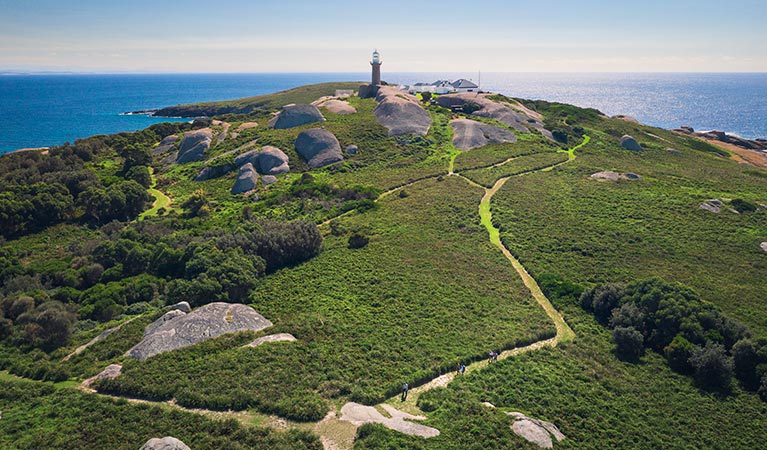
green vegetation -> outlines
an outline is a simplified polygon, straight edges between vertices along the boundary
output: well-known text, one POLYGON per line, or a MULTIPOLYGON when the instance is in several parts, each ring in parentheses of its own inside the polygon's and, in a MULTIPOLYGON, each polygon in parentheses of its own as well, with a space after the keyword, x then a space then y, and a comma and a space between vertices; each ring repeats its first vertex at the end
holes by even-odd
POLYGON ((653 352, 646 353, 639 364, 621 361, 611 353, 611 332, 581 310, 572 298, 564 313, 578 337, 576 341, 553 348, 545 348, 496 363, 487 368, 456 380, 445 389, 436 389, 421 395, 420 406, 429 412, 429 420, 423 423, 440 429, 442 435, 428 440, 406 436, 383 428, 359 429, 362 437, 355 448, 392 448, 477 449, 537 448, 512 433, 506 411, 520 411, 531 417, 553 422, 567 437, 554 448, 755 448, 761 445, 767 420, 767 406, 754 395, 737 390, 726 398, 697 389, 690 377, 674 373, 666 365, 665 358, 653 352), (495 410, 480 405, 485 400, 499 408, 495 410))
POLYGON ((489 348, 510 348, 553 336, 554 329, 501 254, 490 245, 475 213, 480 191, 454 176, 441 181, 425 180, 406 197, 389 196, 379 202, 378 208, 341 218, 324 241, 325 250, 319 256, 291 270, 282 270, 262 280, 250 296, 254 307, 276 324, 272 332, 291 332, 299 341, 247 349, 238 348, 246 339, 224 338, 139 362, 126 362, 122 376, 101 386, 111 392, 160 399, 176 398, 180 404, 216 408, 255 408, 300 420, 316 420, 326 415, 326 400, 340 396, 367 403, 381 401, 397 392, 405 378, 413 387, 454 368, 457 362, 483 359, 489 348), (349 249, 349 237, 362 231, 369 237, 369 244, 359 249, 349 249), (454 199, 449 204, 439 200, 447 193, 454 199))
POLYGON ((74 389, 56 388, 50 384, 2 378, 0 382, 0 406, 3 416, 0 422, 0 448, 15 449, 137 449, 150 439, 173 435, 184 442, 193 443, 195 449, 240 449, 263 448, 291 450, 296 449, 321 449, 322 445, 317 438, 305 432, 292 430, 282 433, 264 429, 245 428, 234 419, 216 420, 176 409, 130 403, 124 400, 114 400, 82 393, 74 389))
POLYGON ((564 153, 542 152, 516 158, 502 164, 485 169, 466 170, 462 175, 481 185, 490 188, 500 179, 505 177, 532 172, 564 162, 568 160, 568 156, 564 153))
POLYGON ((766 257, 758 245, 767 239, 765 170, 733 163, 727 152, 687 136, 602 116, 597 111, 538 101, 521 103, 539 113, 559 143, 536 133, 518 133, 519 141, 460 152, 452 146, 451 110, 425 103, 434 123, 426 136, 391 137, 373 116, 374 99, 348 98, 358 113, 343 116, 326 111, 322 126, 359 151, 332 166, 310 171, 293 148, 298 133, 317 124, 279 131, 264 125, 284 103, 307 102, 356 84, 311 85, 267 96, 181 108, 216 113, 230 124, 228 139, 213 145, 199 162, 177 165, 151 153, 164 137, 208 126, 218 133, 225 127, 209 118, 189 124, 159 124, 139 132, 89 138, 42 153, 26 152, 0 157, 0 371, 0 448, 136 448, 150 437, 172 434, 196 448, 317 448, 320 442, 304 432, 277 433, 210 419, 230 413, 208 411, 201 417, 166 404, 158 408, 89 395, 69 388, 113 363, 123 364, 122 376, 93 385, 102 392, 213 410, 250 410, 300 421, 316 421, 349 400, 373 405, 396 396, 405 380, 413 389, 462 364, 487 358, 487 352, 534 344, 558 334, 560 347, 535 349, 466 374, 445 387, 413 395, 439 436, 425 441, 370 424, 359 428, 357 448, 533 448, 511 431, 508 411, 517 411, 555 423, 568 437, 557 448, 754 448, 764 443, 767 390, 766 257), (216 301, 249 303, 275 325, 263 332, 230 334, 138 362, 124 356, 168 305, 181 301, 197 306, 216 301), (271 185, 259 184, 250 196, 231 195, 236 155, 268 144, 288 154, 291 170, 271 185), (275 333, 293 333, 297 341, 242 347, 254 339, 275 333), (641 175, 636 180, 596 181, 589 176, 604 169, 641 175), (635 136, 646 151, 634 154, 618 146, 623 134, 635 136), (194 182, 202 167, 218 167, 217 178, 194 182), (723 200, 719 215, 699 208, 706 199, 723 200), (58 384, 17 380, 14 375, 58 384), (236 132, 242 122, 260 124, 236 132), (103 340, 73 352, 100 335, 103 340))
POLYGON ((323 96, 333 96, 337 89, 357 90, 363 82, 330 82, 299 87, 276 93, 233 100, 209 102, 175 106, 164 108, 157 112, 158 116, 175 117, 182 117, 219 116, 229 114, 244 114, 274 110, 291 103, 309 103, 323 96))
POLYGON ((767 268, 767 260, 758 245, 767 235, 764 209, 738 214, 727 212, 715 214, 700 209, 699 205, 708 198, 740 198, 755 204, 765 203, 764 180, 749 173, 749 168, 696 150, 685 150, 681 156, 665 152, 666 147, 684 148, 681 143, 685 138, 666 131, 617 121, 607 121, 597 130, 590 130, 591 142, 579 151, 577 159, 552 171, 511 178, 493 199, 493 217, 504 243, 535 277, 549 275, 584 285, 609 282, 624 283, 657 276, 671 282, 680 282, 700 293, 702 298, 719 306, 726 315, 746 325, 760 336, 767 330, 767 303, 763 302, 767 279, 759 274, 767 268), (638 173, 643 179, 635 181, 601 182, 588 177, 601 170, 638 173), (609 136, 629 133, 643 141, 646 151, 640 155, 619 149, 617 139, 609 136), (659 143, 644 130, 669 141, 659 143))

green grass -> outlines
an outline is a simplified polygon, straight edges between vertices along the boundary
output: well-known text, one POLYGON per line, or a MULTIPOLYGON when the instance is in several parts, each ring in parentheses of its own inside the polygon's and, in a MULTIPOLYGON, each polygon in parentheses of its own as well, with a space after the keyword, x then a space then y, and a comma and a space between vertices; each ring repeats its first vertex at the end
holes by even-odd
MULTIPOLYGON (((624 282, 655 276, 684 283, 696 289, 704 299, 716 303, 727 314, 751 327, 762 336, 767 329, 766 278, 762 275, 767 267, 767 257, 758 245, 767 238, 766 210, 737 215, 726 211, 717 215, 698 208, 708 198, 742 198, 754 203, 765 203, 764 178, 752 174, 765 172, 709 154, 687 149, 675 141, 660 147, 649 142, 644 153, 636 154, 617 148, 617 141, 605 134, 600 135, 579 152, 575 161, 547 173, 536 173, 510 179, 496 196, 493 205, 494 222, 500 227, 503 242, 533 274, 550 274, 579 283, 624 282), (644 178, 637 181, 601 182, 590 179, 588 175, 603 170, 637 173, 644 178), (677 156, 664 151, 667 146, 683 149, 683 155, 677 156)), ((651 131, 669 140, 676 139, 674 134, 651 131)))
POLYGON ((334 95, 337 89, 349 89, 358 90, 362 82, 331 82, 302 86, 272 94, 230 100, 199 103, 174 106, 165 108, 160 111, 158 115, 191 117, 200 116, 212 116, 235 113, 239 114, 273 110, 279 109, 283 105, 294 103, 309 103, 323 96, 334 95))
POLYGON ((318 419, 326 411, 311 409, 319 402, 338 396, 368 403, 380 401, 395 393, 404 379, 414 386, 455 367, 457 362, 484 358, 489 348, 509 348, 552 336, 555 330, 501 253, 489 241, 476 213, 481 191, 454 176, 441 181, 427 180, 407 189, 408 197, 387 196, 376 210, 339 219, 338 236, 327 235, 324 252, 313 260, 265 278, 252 294, 253 307, 276 324, 272 332, 292 332, 299 340, 293 343, 268 345, 253 349, 238 349, 239 342, 213 343, 125 365, 123 373, 109 388, 126 394, 176 399, 181 403, 225 407, 253 407, 299 419, 318 419), (360 250, 347 249, 348 232, 360 229, 370 237, 370 243, 360 250))
POLYGON ((543 153, 536 153, 512 159, 506 163, 485 169, 478 169, 463 171, 462 175, 481 185, 490 188, 500 179, 506 177, 535 171, 562 163, 568 160, 568 154, 560 152, 545 152, 543 153))
POLYGON ((152 176, 152 182, 151 186, 148 190, 148 193, 153 196, 155 200, 151 208, 140 214, 139 219, 140 220, 147 217, 156 216, 161 208, 168 211, 172 199, 156 188, 156 180, 153 169, 150 172, 152 176))
POLYGON ((495 363, 485 369, 457 379, 445 389, 436 389, 422 395, 420 404, 431 411, 425 424, 439 429, 442 435, 426 440, 410 437, 381 428, 356 443, 355 448, 384 448, 394 442, 397 448, 473 449, 536 448, 512 433, 506 411, 520 411, 532 417, 552 421, 565 435, 567 439, 555 444, 554 448, 573 449, 636 448, 650 449, 759 448, 767 437, 767 406, 756 395, 738 390, 733 396, 722 398, 699 390, 690 378, 670 371, 662 357, 650 351, 637 365, 620 361, 611 352, 610 332, 573 305, 564 311, 578 338, 574 342, 521 355, 495 363), (495 410, 480 405, 486 400, 499 408, 495 410))
POLYGON ((169 436, 176 437, 195 449, 248 449, 252 448, 297 449, 321 449, 322 445, 316 437, 304 432, 292 430, 283 433, 261 428, 245 428, 234 419, 216 420, 176 409, 130 403, 123 400, 113 400, 83 393, 71 388, 57 388, 50 384, 0 377, 0 407, 2 414, 0 421, 0 446, 4 449, 125 449, 137 449, 151 438, 169 436))

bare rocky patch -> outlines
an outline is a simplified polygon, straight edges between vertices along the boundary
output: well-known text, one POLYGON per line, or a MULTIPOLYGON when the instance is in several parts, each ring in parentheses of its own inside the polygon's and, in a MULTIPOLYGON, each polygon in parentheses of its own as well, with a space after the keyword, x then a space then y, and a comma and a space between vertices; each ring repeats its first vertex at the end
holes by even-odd
POLYGON ((400 411, 390 405, 386 404, 381 405, 390 417, 387 417, 376 409, 375 407, 362 405, 354 402, 349 402, 344 405, 341 410, 341 420, 349 422, 357 426, 367 423, 379 423, 390 429, 407 434, 428 438, 438 436, 441 432, 437 429, 413 422, 413 420, 425 420, 427 417, 413 415, 400 411))
POLYGON ((517 138, 511 131, 494 126, 467 119, 454 119, 450 123, 454 130, 452 141, 453 145, 460 150, 469 150, 481 147, 491 143, 511 143, 516 142, 517 138))
POLYGON ((381 86, 375 98, 378 103, 374 111, 377 121, 389 130, 388 136, 398 136, 410 134, 423 136, 427 134, 432 122, 430 115, 421 105, 417 98, 394 87, 381 86))
POLYGON ((259 331, 272 326, 271 322, 259 314, 248 305, 216 302, 198 308, 187 314, 179 310, 172 310, 147 327, 142 341, 128 351, 126 355, 140 360, 144 360, 154 355, 189 346, 229 333, 248 330, 253 331, 259 331))

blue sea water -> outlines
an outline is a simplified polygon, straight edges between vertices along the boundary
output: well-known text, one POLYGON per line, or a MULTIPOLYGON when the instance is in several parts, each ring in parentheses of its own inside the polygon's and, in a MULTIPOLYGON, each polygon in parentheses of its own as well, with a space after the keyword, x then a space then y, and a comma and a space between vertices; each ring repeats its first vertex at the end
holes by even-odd
MULTIPOLYGON (((0 153, 26 147, 51 146, 96 134, 105 134, 142 129, 154 123, 170 120, 139 115, 127 116, 120 113, 186 103, 230 99, 270 93, 310 83, 368 79, 369 73, 293 73, 289 74, 169 74, 145 75, 0 75, 0 153)), ((720 129, 747 138, 767 137, 767 74, 645 74, 481 73, 481 88, 516 97, 564 102, 598 109, 609 115, 626 114, 648 124, 668 128, 689 125, 701 130, 720 129)), ((479 74, 455 73, 384 73, 384 79, 392 83, 430 82, 439 79, 469 78, 479 82, 479 74)))

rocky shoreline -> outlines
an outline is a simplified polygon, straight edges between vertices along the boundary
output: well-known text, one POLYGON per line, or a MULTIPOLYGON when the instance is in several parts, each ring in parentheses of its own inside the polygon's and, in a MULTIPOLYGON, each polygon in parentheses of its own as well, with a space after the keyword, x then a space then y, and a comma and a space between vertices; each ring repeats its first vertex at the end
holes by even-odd
POLYGON ((748 150, 767 152, 767 139, 760 138, 752 140, 746 139, 721 131, 713 130, 714 131, 696 132, 691 126, 683 126, 672 130, 673 131, 679 133, 697 137, 707 140, 718 141, 724 143, 729 144, 748 150))

